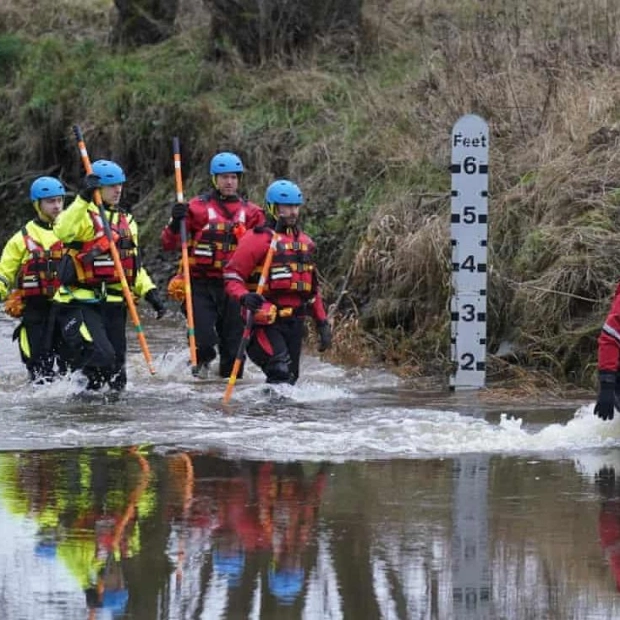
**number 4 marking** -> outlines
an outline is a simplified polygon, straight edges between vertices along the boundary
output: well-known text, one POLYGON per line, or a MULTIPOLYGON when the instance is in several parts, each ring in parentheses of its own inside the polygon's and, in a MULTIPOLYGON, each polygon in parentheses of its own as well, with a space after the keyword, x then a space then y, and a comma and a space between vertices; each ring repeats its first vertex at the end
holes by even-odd
POLYGON ((473 273, 475 270, 476 272, 476 267, 473 255, 469 255, 463 262, 460 267, 464 270, 467 270, 473 273))

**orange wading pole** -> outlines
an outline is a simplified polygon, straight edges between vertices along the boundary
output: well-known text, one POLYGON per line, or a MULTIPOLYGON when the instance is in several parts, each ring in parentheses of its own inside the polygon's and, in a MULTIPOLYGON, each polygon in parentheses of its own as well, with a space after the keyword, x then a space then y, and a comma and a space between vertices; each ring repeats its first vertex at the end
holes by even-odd
MULTIPOLYGON (((190 359, 192 367, 192 374, 197 374, 198 368, 196 344, 190 274, 187 241, 187 234, 185 218, 180 221, 180 228, 182 259, 182 265, 185 293, 185 300, 188 338, 190 353, 190 359)), ((182 180, 180 146, 178 137, 173 137, 173 143, 174 163, 176 194, 176 200, 180 203, 184 203, 183 185, 182 180)))
MULTIPOLYGON (((254 316, 252 312, 248 310, 246 322, 239 347, 223 398, 223 403, 226 404, 229 402, 241 364, 245 356, 246 349, 249 342, 254 322, 254 316)), ((265 258, 257 288, 255 293, 262 294, 268 278, 269 272, 274 254, 277 248, 277 243, 280 237, 275 231, 272 236, 271 242, 265 258)))
MULTIPOLYGON (((119 253, 114 241, 110 225, 107 219, 99 190, 95 190, 93 198, 95 203, 99 207, 99 212, 104 228, 105 234, 109 242, 109 247, 116 271, 119 277, 123 292, 124 297, 128 307, 142 351, 151 375, 155 374, 155 370, 152 363, 152 359, 136 309, 132 294, 123 269, 119 253)), ((92 168, 80 126, 74 125, 73 130, 78 143, 78 146, 86 174, 92 174, 92 168)))

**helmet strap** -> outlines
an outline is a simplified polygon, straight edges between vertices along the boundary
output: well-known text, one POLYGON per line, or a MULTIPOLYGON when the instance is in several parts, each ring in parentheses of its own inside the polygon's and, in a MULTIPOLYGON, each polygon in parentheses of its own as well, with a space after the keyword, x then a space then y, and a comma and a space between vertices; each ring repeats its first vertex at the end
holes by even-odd
POLYGON ((38 218, 41 222, 46 223, 49 221, 48 219, 42 211, 40 205, 40 199, 39 199, 32 201, 32 203, 38 218))

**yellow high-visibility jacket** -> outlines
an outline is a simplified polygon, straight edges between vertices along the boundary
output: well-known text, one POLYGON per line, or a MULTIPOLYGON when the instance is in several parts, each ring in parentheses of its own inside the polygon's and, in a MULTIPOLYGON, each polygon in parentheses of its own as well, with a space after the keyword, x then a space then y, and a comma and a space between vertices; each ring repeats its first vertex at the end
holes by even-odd
MULTIPOLYGON (((15 288, 20 270, 31 258, 31 254, 27 248, 22 229, 20 229, 7 241, 0 258, 0 301, 4 301, 11 289, 15 288)), ((47 225, 36 218, 25 224, 28 235, 46 251, 59 240, 51 225, 47 225)))
MULTIPOLYGON (((54 224, 54 231, 60 240, 65 244, 73 242, 88 242, 95 238, 96 232, 89 211, 99 215, 99 208, 93 203, 89 203, 78 195, 70 206, 59 214, 54 224)), ((90 288, 83 288, 79 286, 62 286, 58 290, 53 300, 64 304, 73 301, 95 302, 101 300, 101 293, 90 288)), ((139 266, 131 290, 135 295, 142 298, 151 290, 156 288, 144 266, 139 266)), ((120 303, 124 301, 121 283, 106 285, 105 301, 120 303)), ((131 214, 126 214, 135 247, 134 252, 138 257, 138 225, 131 214)), ((117 222, 120 216, 118 211, 105 207, 105 216, 112 227, 117 222)))

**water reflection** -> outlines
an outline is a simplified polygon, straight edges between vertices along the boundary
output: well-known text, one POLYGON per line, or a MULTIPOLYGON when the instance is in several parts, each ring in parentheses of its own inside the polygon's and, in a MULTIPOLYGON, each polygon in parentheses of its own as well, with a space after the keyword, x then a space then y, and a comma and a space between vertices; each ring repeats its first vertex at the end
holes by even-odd
POLYGON ((386 619, 428 618, 466 620, 490 618, 612 618, 620 615, 620 486, 614 465, 596 465, 588 475, 570 459, 552 461, 473 454, 451 459, 363 461, 334 464, 231 459, 216 451, 171 451, 163 447, 0 453, 0 618, 25 620, 108 619, 141 620, 349 618, 386 619))
MULTIPOLYGON (((85 618, 162 618, 274 617, 280 607, 296 618, 303 607, 308 578, 317 565, 316 522, 327 479, 326 465, 305 466, 292 462, 283 463, 225 459, 208 452, 182 452, 160 455, 146 448, 131 448, 0 454, 1 508, 0 527, 12 522, 15 557, 27 553, 31 574, 18 576, 32 580, 33 597, 26 598, 7 585, 0 595, 6 618, 73 618, 68 609, 83 610, 85 618), (76 604, 76 593, 81 592, 81 604, 76 604)), ((11 553, 11 545, 4 546, 1 554, 11 553)))
POLYGON ((489 457, 482 455, 470 455, 455 460, 453 469, 454 485, 452 548, 453 609, 455 616, 464 620, 485 620, 490 618, 490 589, 491 585, 488 549, 488 504, 487 500, 488 486, 488 469, 489 457))
POLYGON ((57 561, 83 592, 85 605, 91 612, 90 617, 94 618, 96 609, 106 609, 115 616, 125 612, 129 597, 125 568, 126 562, 140 552, 140 531, 138 513, 143 520, 153 513, 156 497, 152 491, 147 492, 150 470, 148 460, 134 447, 126 449, 110 450, 88 454, 75 451, 61 455, 49 452, 0 455, 0 473, 2 480, 2 499, 11 514, 34 526, 34 556, 47 562, 50 569, 57 561))
POLYGON ((316 563, 315 524, 326 481, 326 467, 321 465, 309 476, 300 463, 283 463, 248 461, 227 461, 212 455, 182 453, 167 458, 167 476, 171 486, 170 503, 166 510, 171 516, 171 534, 166 553, 175 568, 164 595, 166 613, 171 617, 200 617, 206 608, 217 618, 216 608, 232 617, 246 617, 251 612, 269 615, 278 606, 300 608, 304 599, 303 593, 308 574, 316 563))
POLYGON ((614 467, 606 465, 599 469, 595 478, 597 488, 602 498, 598 522, 599 538, 604 555, 609 567, 618 592, 620 592, 620 471, 617 475, 614 467))

